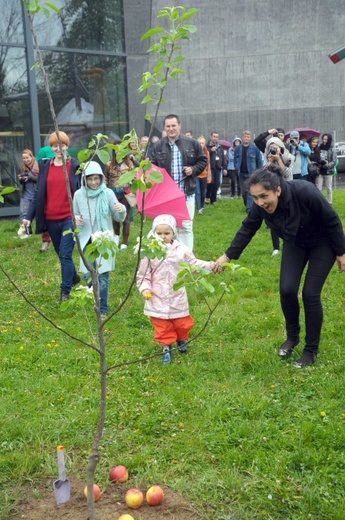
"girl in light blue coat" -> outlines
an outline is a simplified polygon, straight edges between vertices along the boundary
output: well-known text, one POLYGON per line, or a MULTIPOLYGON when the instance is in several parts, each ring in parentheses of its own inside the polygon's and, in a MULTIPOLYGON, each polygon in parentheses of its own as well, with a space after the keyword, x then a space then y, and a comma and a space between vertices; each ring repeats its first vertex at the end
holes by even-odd
MULTIPOLYGON (((106 187, 105 180, 101 167, 98 163, 91 161, 86 167, 83 174, 83 186, 75 193, 73 201, 73 207, 76 223, 80 229, 79 238, 81 246, 83 250, 91 243, 96 232, 107 232, 112 240, 116 243, 113 227, 112 220, 123 222, 126 216, 126 210, 125 206, 119 203, 113 191, 106 187)), ((98 267, 100 299, 100 310, 102 319, 105 319, 108 309, 108 296, 109 272, 115 269, 115 257, 110 254, 108 259, 102 257, 98 267)), ((90 283, 91 273, 87 270, 81 258, 80 263, 80 271, 84 273, 85 279, 88 284, 90 283)))

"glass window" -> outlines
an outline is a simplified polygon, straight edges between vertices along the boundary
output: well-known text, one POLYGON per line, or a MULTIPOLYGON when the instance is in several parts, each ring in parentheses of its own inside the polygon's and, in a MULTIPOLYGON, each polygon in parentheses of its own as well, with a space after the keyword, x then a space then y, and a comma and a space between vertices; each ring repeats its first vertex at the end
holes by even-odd
MULTIPOLYGON (((59 52, 49 53, 45 52, 43 56, 46 72, 50 80, 53 101, 59 127, 67 133, 71 140, 71 147, 70 152, 72 156, 80 149, 87 146, 91 136, 100 132, 105 134, 115 139, 127 132, 128 128, 125 58, 59 52)), ((52 121, 42 78, 38 70, 37 84, 39 99, 39 112, 42 138, 42 145, 45 144, 44 139, 52 130, 52 121)))
MULTIPOLYGON (((1 14, 0 19, 0 44, 8 43, 23 44, 24 42, 24 34, 22 20, 21 0, 0 0, 0 10, 1 14)), ((1 61, 1 55, 0 58, 1 61)))
POLYGON ((55 0, 55 4, 62 10, 59 14, 55 13, 48 18, 42 13, 36 16, 34 20, 35 28, 37 32, 39 42, 41 47, 46 46, 54 47, 75 48, 102 51, 108 51, 113 53, 124 52, 124 37, 122 5, 122 0, 99 0, 95 1, 87 0, 55 0))
MULTIPOLYGON (((0 73, 0 184, 3 186, 16 186, 20 189, 20 184, 18 180, 18 176, 21 166, 21 153, 23 149, 31 148, 32 142, 32 136, 26 67, 25 50, 18 48, 0 47, 0 52, 2 57, 0 73)), ((0 204, 0 215, 2 207, 18 206, 20 195, 20 190, 7 196, 4 204, 0 204)))

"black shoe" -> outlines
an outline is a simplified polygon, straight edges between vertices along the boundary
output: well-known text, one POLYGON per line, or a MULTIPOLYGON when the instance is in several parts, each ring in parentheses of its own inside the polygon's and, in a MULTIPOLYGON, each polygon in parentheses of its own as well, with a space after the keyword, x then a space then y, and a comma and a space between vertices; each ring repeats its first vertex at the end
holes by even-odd
POLYGON ((81 279, 78 273, 74 273, 76 274, 73 276, 72 282, 72 286, 74 286, 78 284, 79 282, 80 284, 81 279))
POLYGON ((62 291, 61 290, 60 303, 60 304, 70 299, 70 294, 66 292, 62 291))
POLYGON ((180 353, 186 353, 188 349, 188 343, 185 339, 184 341, 177 341, 178 349, 180 353))
POLYGON ((317 356, 317 354, 312 352, 306 351, 304 351, 302 357, 292 364, 296 368, 302 369, 315 363, 317 356))
POLYGON ((295 346, 298 345, 299 341, 300 341, 299 338, 294 339, 296 340, 287 339, 280 347, 278 351, 278 355, 282 358, 286 359, 290 357, 292 354, 295 346))

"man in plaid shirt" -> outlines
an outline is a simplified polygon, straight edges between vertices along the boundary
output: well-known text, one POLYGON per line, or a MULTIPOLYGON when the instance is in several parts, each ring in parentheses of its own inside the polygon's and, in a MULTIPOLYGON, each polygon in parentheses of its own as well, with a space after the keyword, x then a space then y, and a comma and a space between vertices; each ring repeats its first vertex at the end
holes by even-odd
POLYGON ((177 230, 177 240, 192 250, 194 245, 193 226, 193 221, 195 210, 196 177, 203 172, 207 164, 207 159, 198 141, 181 133, 181 124, 178 116, 174 114, 168 114, 164 120, 164 129, 167 135, 161 138, 152 148, 149 157, 152 163, 160 167, 165 168, 176 183, 185 194, 187 207, 190 215, 190 220, 182 221, 182 228, 177 230))

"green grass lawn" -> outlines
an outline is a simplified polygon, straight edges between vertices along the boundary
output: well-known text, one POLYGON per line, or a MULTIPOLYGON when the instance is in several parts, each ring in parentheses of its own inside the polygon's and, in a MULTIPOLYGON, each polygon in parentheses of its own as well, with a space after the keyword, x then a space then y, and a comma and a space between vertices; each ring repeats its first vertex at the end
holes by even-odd
MULTIPOLYGON (((299 371, 277 357, 277 348, 285 338, 278 291, 280 257, 271 257, 272 247, 269 231, 263 226, 237 263, 252 269, 252 277, 242 276, 235 279, 236 294, 226 295, 207 329, 191 346, 187 356, 176 355, 171 366, 162 366, 160 358, 118 368, 109 374, 108 412, 102 445, 102 458, 97 470, 97 481, 103 489, 107 486, 109 468, 121 463, 129 468, 133 484, 160 483, 179 491, 209 518, 220 520, 284 519, 343 520, 345 516, 345 400, 344 396, 345 276, 333 268, 323 292, 325 318, 319 358, 315 366, 299 371)), ((1 393, 0 438, 0 519, 15 517, 15 504, 20 486, 46 482, 49 489, 57 477, 56 446, 63 443, 68 456, 67 473, 84 479, 87 460, 98 416, 99 382, 97 354, 50 325, 24 301, 4 275, 0 272, 1 310, 0 328, 1 338, 0 389, 1 393)), ((96 331, 96 321, 91 308, 88 313, 61 312, 58 305, 60 276, 58 259, 53 251, 39 254, 40 236, 22 240, 16 238, 17 220, 0 221, 1 263, 26 296, 59 326, 89 342, 96 331)), ((120 363, 158 352, 149 319, 143 315, 143 301, 135 289, 123 311, 109 322, 108 364, 120 363)), ((195 217, 195 254, 202 259, 216 259, 225 251, 245 215, 243 201, 224 199, 195 217)), ((139 227, 137 215, 131 231, 129 250, 117 254, 117 271, 110 276, 110 303, 113 309, 120 302, 133 275, 134 257, 133 250, 139 227)), ((191 311, 196 323, 192 336, 200 330, 207 317, 207 310, 197 295, 190 292, 191 311)), ((345 223, 345 191, 335 191, 334 206, 345 223)), ((229 272, 213 278, 214 282, 229 281, 229 272)), ((302 343, 297 349, 297 357, 303 348, 302 343)))

